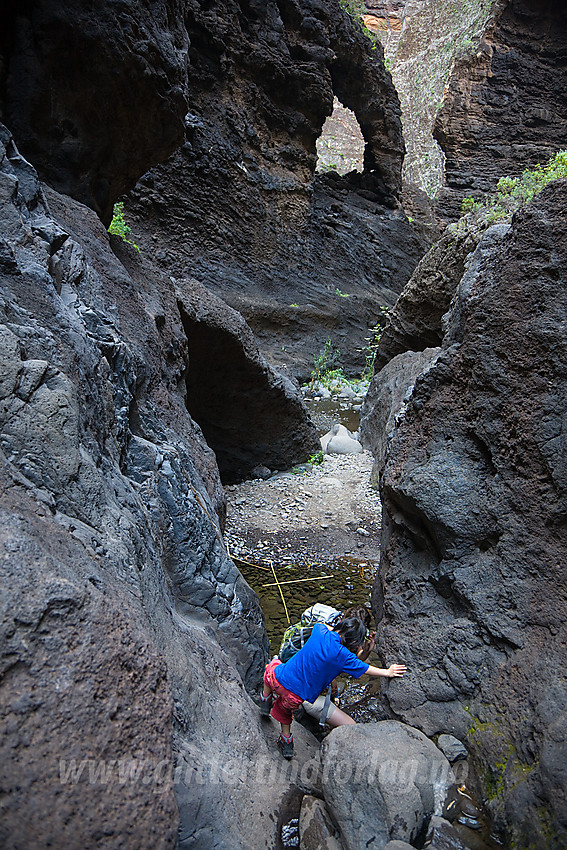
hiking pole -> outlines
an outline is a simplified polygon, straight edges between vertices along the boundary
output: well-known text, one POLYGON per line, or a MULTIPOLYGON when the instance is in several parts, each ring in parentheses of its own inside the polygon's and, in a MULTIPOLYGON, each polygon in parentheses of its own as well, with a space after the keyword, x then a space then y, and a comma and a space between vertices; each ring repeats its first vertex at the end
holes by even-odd
POLYGON ((270 566, 272 570, 274 576, 275 582, 278 588, 282 601, 284 607, 285 613, 287 620, 289 626, 291 623, 287 607, 281 586, 276 574, 274 566, 272 561, 270 561, 270 566))

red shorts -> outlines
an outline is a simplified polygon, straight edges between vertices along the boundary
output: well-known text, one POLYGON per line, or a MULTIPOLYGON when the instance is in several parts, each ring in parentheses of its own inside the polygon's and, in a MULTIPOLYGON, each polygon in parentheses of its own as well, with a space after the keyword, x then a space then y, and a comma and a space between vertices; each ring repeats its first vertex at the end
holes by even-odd
POLYGON ((287 725, 291 724, 292 720, 292 711, 296 709, 303 702, 302 698, 287 689, 279 683, 274 674, 275 667, 282 663, 279 659, 275 659, 267 665, 264 676, 264 682, 276 695, 271 712, 272 717, 282 724, 287 725))

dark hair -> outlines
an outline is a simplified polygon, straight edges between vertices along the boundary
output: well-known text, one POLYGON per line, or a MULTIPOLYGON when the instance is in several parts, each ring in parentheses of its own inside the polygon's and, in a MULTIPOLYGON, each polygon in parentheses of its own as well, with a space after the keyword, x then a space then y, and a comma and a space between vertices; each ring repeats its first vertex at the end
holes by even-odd
POLYGON ((341 619, 358 618, 363 622, 367 630, 370 629, 372 621, 372 615, 368 608, 362 605, 355 605, 345 610, 342 615, 341 619))
POLYGON ((366 633, 366 627, 362 621, 356 617, 342 618, 333 628, 339 634, 343 645, 352 652, 356 654, 357 650, 361 647, 364 641, 366 633))

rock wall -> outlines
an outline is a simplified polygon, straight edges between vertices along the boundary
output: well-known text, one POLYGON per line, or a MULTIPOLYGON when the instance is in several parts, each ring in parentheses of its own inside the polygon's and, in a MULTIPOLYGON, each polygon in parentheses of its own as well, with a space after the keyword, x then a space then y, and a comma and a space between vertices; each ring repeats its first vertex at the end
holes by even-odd
POLYGON ((432 135, 433 126, 445 95, 445 89, 454 65, 465 56, 474 55, 490 21, 495 7, 501 5, 499 0, 469 0, 465 3, 458 3, 453 0, 366 0, 366 24, 380 39, 383 45, 387 63, 400 98, 406 150, 403 171, 404 179, 418 187, 433 199, 444 182, 444 155, 432 135))
POLYGON ((135 3, 106 3, 99 6, 73 0, 40 0, 29 5, 10 1, 4 4, 0 48, 0 118, 13 131, 21 150, 48 184, 95 209, 108 225, 114 202, 149 166, 166 158, 182 141, 186 100, 188 35, 183 23, 184 3, 180 0, 140 0, 135 3))
POLYGON ((494 822, 513 847, 562 848, 567 841, 567 811, 562 791, 566 780, 562 757, 567 738, 567 708, 562 670, 566 662, 566 617, 564 572, 566 491, 565 459, 566 350, 564 329, 567 256, 567 182, 559 181, 551 185, 511 221, 488 230, 469 259, 446 320, 441 351, 416 380, 389 440, 382 473, 383 533, 380 577, 374 592, 374 612, 381 617, 380 644, 387 659, 402 658, 412 672, 388 698, 393 715, 419 727, 429 735, 446 731, 463 738, 474 754, 494 822))
POLYGON ((303 0, 255 5, 244 15, 235 3, 218 0, 205 9, 197 3, 187 5, 186 23, 191 43, 189 54, 189 101, 185 144, 164 164, 149 170, 126 200, 126 209, 140 245, 155 252, 160 266, 177 277, 194 276, 245 316, 270 361, 306 378, 328 336, 340 350, 347 370, 360 372, 364 364, 365 337, 380 315, 380 306, 392 304, 429 243, 417 225, 412 226, 399 207, 403 145, 397 97, 380 53, 335 0, 322 4, 303 0), (327 116, 331 114, 334 95, 356 114, 365 142, 364 173, 342 178, 334 174, 315 179, 316 143, 327 116))
MULTIPOLYGON (((92 210, 42 185, 2 125, 0 139, 0 435, 2 599, 0 618, 0 730, 2 805, 1 843, 3 847, 175 847, 180 829, 180 846, 220 847, 276 846, 279 812, 298 783, 296 776, 267 784, 259 769, 244 785, 239 779, 256 761, 267 770, 278 755, 247 692, 257 687, 269 649, 259 602, 228 557, 222 537, 225 502, 215 456, 187 410, 198 387, 191 355, 194 338, 216 341, 222 333, 225 353, 238 362, 241 373, 255 376, 256 393, 231 402, 245 407, 248 418, 263 422, 268 447, 271 415, 278 455, 298 458, 317 437, 296 392, 264 364, 242 320, 213 313, 220 308, 198 284, 180 281, 176 285, 145 257, 107 232, 92 210), (266 827, 257 816, 257 804, 272 815, 266 827)), ((244 463, 259 463, 264 454, 254 457, 243 435, 244 463)), ((210 359, 221 370, 220 349, 210 359)), ((228 457, 238 449, 233 433, 228 457)))
POLYGON ((483 198, 484 193, 494 191, 500 176, 520 176, 523 171, 545 161, 565 145, 565 123, 567 119, 567 73, 563 59, 567 42, 567 9, 552 0, 510 0, 500 5, 494 21, 475 52, 455 63, 435 124, 434 135, 445 153, 445 185, 438 197, 438 213, 450 221, 459 216, 463 197, 483 198))

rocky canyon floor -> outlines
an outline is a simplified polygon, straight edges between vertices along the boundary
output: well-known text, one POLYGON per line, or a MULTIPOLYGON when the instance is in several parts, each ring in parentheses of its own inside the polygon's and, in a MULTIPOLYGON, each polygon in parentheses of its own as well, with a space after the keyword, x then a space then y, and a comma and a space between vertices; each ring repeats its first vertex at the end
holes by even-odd
MULTIPOLYGON (((259 595, 266 620, 272 654, 276 653, 288 622, 297 622, 303 610, 315 602, 322 602, 343 610, 351 604, 369 604, 372 585, 378 567, 381 512, 378 492, 369 485, 373 459, 369 452, 354 455, 326 455, 322 464, 280 474, 267 480, 250 480, 226 488, 228 504, 225 538, 231 555, 246 579, 259 595)), ((375 685, 359 686, 351 679, 344 693, 344 705, 358 703, 358 720, 378 707, 374 703, 375 685)))

